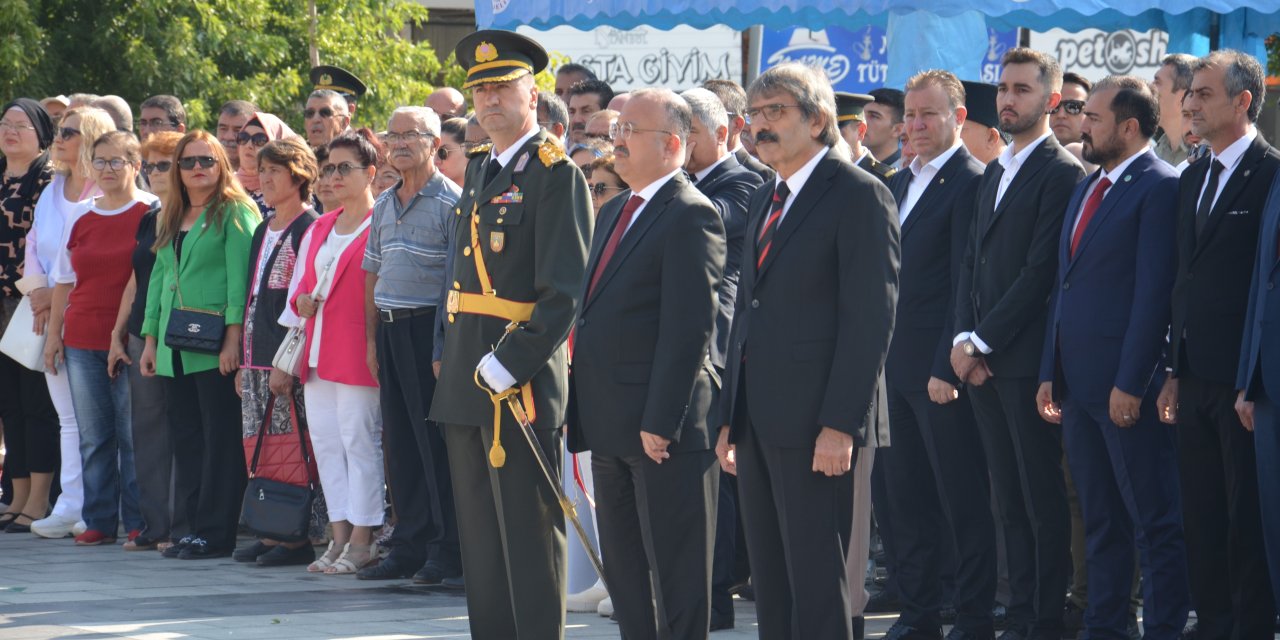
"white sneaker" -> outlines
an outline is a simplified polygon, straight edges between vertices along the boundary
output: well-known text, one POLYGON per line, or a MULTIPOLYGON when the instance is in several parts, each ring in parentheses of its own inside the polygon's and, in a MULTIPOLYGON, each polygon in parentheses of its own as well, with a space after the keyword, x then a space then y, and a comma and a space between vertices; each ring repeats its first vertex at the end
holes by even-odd
POLYGON ((75 536, 79 536, 87 531, 87 524, 82 520, 76 522, 72 529, 72 534, 75 536))
POLYGON ((612 602, 611 597, 607 597, 601 601, 597 608, 597 612, 600 616, 608 618, 613 616, 614 612, 614 608, 612 602))
POLYGON ((37 536, 44 538, 57 539, 64 538, 72 535, 73 529, 77 522, 78 518, 71 516, 63 516, 55 514, 46 518, 33 522, 31 526, 31 532, 37 536))
POLYGON ((581 592, 569 595, 566 600, 566 608, 568 612, 579 613, 590 613, 599 611, 600 603, 608 597, 608 592, 602 583, 597 581, 593 586, 581 592))

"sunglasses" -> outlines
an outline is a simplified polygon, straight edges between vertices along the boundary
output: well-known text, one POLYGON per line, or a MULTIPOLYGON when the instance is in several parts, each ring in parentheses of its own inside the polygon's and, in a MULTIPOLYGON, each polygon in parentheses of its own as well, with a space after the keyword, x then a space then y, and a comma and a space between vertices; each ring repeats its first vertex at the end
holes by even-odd
POLYGON ((455 151, 459 150, 461 149, 442 146, 437 149, 436 154, 439 160, 443 161, 448 159, 449 156, 455 151))
POLYGON ((321 177, 331 177, 335 172, 344 177, 348 176, 354 171, 367 169, 369 165, 358 165, 348 162, 344 162, 337 165, 329 164, 323 167, 320 172, 321 177))
POLYGON ((77 135, 81 135, 81 131, 77 129, 68 127, 63 127, 58 130, 58 138, 62 140, 68 140, 77 135))
POLYGON ((252 134, 242 131, 237 136, 237 143, 240 145, 246 145, 251 143, 256 147, 260 148, 266 145, 270 140, 268 135, 264 133, 258 133, 252 134))
POLYGON ((305 119, 311 119, 318 116, 327 119, 333 117, 335 113, 330 107, 324 107, 317 110, 310 108, 304 110, 303 113, 305 119))
POLYGON ((1064 111, 1069 115, 1080 115, 1082 112, 1086 102, 1081 100, 1062 100, 1057 107, 1051 110, 1051 115, 1055 115, 1059 113, 1060 110, 1064 111))
POLYGON ((153 163, 144 161, 142 164, 142 173, 145 175, 150 176, 153 172, 158 171, 165 173, 169 172, 173 165, 172 161, 164 160, 153 163))
POLYGON ((596 183, 591 186, 591 192, 596 196, 602 196, 611 191, 620 191, 625 189, 622 187, 616 187, 610 186, 604 183, 596 183))
POLYGON ((194 170, 198 166, 205 169, 212 168, 216 163, 216 159, 212 156, 188 156, 179 159, 178 164, 181 169, 189 171, 194 170))

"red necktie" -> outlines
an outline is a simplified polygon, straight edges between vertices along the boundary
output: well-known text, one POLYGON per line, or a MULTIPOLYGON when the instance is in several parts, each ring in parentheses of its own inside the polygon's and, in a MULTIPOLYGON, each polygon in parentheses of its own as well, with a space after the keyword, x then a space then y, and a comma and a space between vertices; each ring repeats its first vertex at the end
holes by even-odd
POLYGON ((1071 241, 1069 257, 1073 257, 1077 247, 1091 219, 1099 208, 1107 191, 1112 184, 1108 178, 1103 177, 1086 202, 1071 241))
POLYGON ((777 187, 773 196, 771 213, 764 223, 757 243, 758 249, 757 270, 761 268, 769 252, 774 234, 777 228, 789 194, 789 189, 786 183, 782 182, 777 187))
POLYGON ((613 256, 636 211, 644 203, 644 199, 637 195, 632 195, 623 207, 618 220, 602 252, 591 280, 587 295, 590 298, 605 268, 613 256))

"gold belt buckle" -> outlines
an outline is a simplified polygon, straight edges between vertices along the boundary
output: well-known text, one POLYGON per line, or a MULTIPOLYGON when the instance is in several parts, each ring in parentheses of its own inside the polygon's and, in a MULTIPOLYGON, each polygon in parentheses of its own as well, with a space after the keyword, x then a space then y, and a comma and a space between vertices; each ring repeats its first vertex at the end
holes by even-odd
POLYGON ((455 314, 459 311, 460 297, 460 292, 455 290, 450 290, 447 295, 446 306, 447 312, 451 314, 455 314))

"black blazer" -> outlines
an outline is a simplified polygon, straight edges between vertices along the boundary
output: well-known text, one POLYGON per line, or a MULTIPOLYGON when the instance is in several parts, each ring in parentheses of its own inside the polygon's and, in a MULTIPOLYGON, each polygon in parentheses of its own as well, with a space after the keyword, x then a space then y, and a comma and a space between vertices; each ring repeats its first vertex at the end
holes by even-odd
MULTIPOLYGON (((923 192, 901 229, 902 258, 895 328, 886 363, 886 379, 894 388, 906 391, 924 391, 931 376, 955 384, 959 382, 950 363, 955 316, 953 312, 961 260, 967 244, 976 196, 984 168, 962 145, 941 168, 923 192)), ((915 179, 909 168, 893 175, 888 184, 899 206, 905 200, 911 181, 915 179)))
MULTIPOLYGON (((245 365, 256 367, 271 367, 275 353, 289 331, 278 323, 278 319, 288 303, 288 284, 299 259, 297 254, 303 234, 318 217, 314 209, 307 206, 285 229, 282 236, 273 249, 258 283, 257 303, 254 307, 252 330, 244 333, 242 337, 246 358, 245 365)), ((271 217, 258 225, 252 238, 248 264, 245 308, 247 313, 253 298, 254 280, 262 246, 271 217)))
POLYGON ((750 197, 762 183, 760 176, 741 165, 733 154, 729 154, 722 163, 696 184, 697 189, 711 201, 721 216, 726 234, 727 248, 723 279, 718 289, 718 309, 710 348, 712 363, 722 369, 725 365, 725 357, 742 260, 743 247, 747 224, 747 208, 750 197))
POLYGON ((766 183, 773 181, 777 175, 773 170, 755 157, 748 153, 745 148, 740 146, 733 154, 740 164, 749 170, 761 177, 762 181, 766 183))
POLYGON ((994 375, 1004 377, 1038 377, 1051 290, 1058 268, 1058 246, 1064 213, 1076 185, 1085 174, 1079 162, 1050 135, 1027 158, 1008 187, 997 208, 995 204, 1004 169, 997 160, 988 165, 981 180, 969 241, 963 258, 956 296, 956 319, 953 334, 974 331, 993 351, 985 358, 994 375))
POLYGON ((770 208, 775 183, 766 183, 753 195, 739 291, 736 303, 721 408, 736 442, 748 418, 759 441, 777 447, 810 448, 824 425, 851 434, 858 446, 886 446, 889 428, 881 416, 883 386, 879 383, 894 322, 900 254, 896 207, 889 189, 870 174, 853 166, 835 150, 829 150, 797 194, 774 236, 771 249, 761 268, 757 270, 755 239, 770 208))
POLYGON ((1204 229, 1198 238, 1195 229, 1195 216, 1200 194, 1212 162, 1208 160, 1192 164, 1180 175, 1177 225, 1178 269, 1172 295, 1171 362, 1175 378, 1188 373, 1226 385, 1235 385, 1259 230, 1266 198, 1280 162, 1280 154, 1259 133, 1234 169, 1212 209, 1204 229))
POLYGON ((569 451, 590 451, 612 456, 638 456, 644 453, 639 434, 641 430, 672 439, 671 452, 707 450, 715 443, 705 423, 712 397, 710 373, 706 364, 708 345, 716 312, 716 293, 725 261, 724 226, 713 205, 679 173, 659 189, 625 233, 590 296, 586 294, 604 246, 612 234, 631 191, 624 192, 602 208, 589 257, 576 324, 568 426, 569 451))

